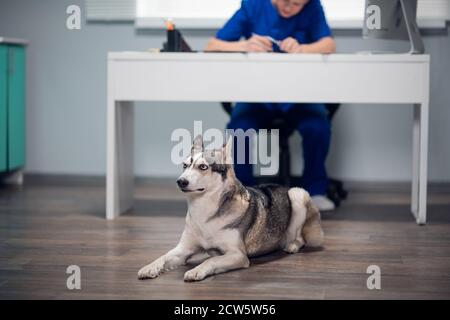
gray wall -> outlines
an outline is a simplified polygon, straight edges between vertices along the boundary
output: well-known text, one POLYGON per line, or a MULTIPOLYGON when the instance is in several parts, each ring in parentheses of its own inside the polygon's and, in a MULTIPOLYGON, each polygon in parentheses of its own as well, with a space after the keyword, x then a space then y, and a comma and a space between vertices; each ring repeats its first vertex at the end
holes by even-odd
MULTIPOLYGON (((44 0, 40 1, 24 0, 7 1, 1 0, 0 5, 0 36, 27 38, 30 42, 27 53, 27 172, 40 173, 101 175, 105 174, 106 112, 106 56, 108 51, 143 50, 153 47, 160 47, 164 37, 162 31, 138 31, 129 23, 83 23, 81 31, 70 31, 65 28, 66 6, 77 3, 84 10, 84 1, 44 0)), ((356 181, 406 181, 411 177, 412 131, 412 106, 372 105, 344 105, 334 121, 332 147, 327 164, 329 171, 333 176, 356 181)), ((175 177, 181 170, 170 162, 171 141, 170 136, 173 129, 183 127, 193 130, 193 120, 204 120, 204 128, 214 127, 223 128, 228 118, 216 103, 137 103, 136 108, 136 133, 135 167, 137 175, 150 176, 175 177)), ((427 50, 431 55, 431 79, 430 168, 430 181, 450 181, 450 105, 450 39, 447 30, 427 31, 424 39, 427 50)), ((374 44, 361 41, 360 31, 336 32, 336 38, 339 52, 349 52, 366 49, 374 44)), ((214 31, 189 31, 184 33, 194 49, 201 49, 214 31)), ((301 153, 299 135, 292 139, 293 153, 301 153)), ((294 172, 301 173, 302 161, 299 155, 293 162, 294 172)))

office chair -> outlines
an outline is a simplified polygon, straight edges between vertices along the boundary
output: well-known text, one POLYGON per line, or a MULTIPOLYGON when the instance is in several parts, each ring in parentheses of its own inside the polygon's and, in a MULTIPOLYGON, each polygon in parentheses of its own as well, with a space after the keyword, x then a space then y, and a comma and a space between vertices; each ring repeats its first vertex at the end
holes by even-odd
MULTIPOLYGON (((287 122, 281 117, 274 117, 269 124, 270 129, 279 129, 279 151, 280 149, 279 159, 280 167, 277 175, 273 176, 265 176, 255 177, 256 183, 276 183, 288 186, 302 186, 301 177, 295 177, 291 176, 289 143, 289 138, 295 130, 293 127, 289 126, 287 122)), ((334 203, 337 208, 340 205, 341 201, 347 198, 348 192, 344 189, 343 182, 337 179, 329 178, 329 184, 327 190, 327 197, 334 203)), ((325 104, 328 112, 328 115, 330 122, 341 105, 337 103, 331 103, 329 104, 325 104)), ((222 107, 227 114, 231 116, 233 105, 231 102, 221 102, 222 107)))

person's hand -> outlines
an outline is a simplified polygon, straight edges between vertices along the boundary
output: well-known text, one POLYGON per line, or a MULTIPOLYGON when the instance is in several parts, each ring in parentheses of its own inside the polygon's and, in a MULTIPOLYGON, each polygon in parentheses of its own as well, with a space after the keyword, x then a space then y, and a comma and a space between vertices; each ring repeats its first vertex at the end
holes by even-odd
POLYGON ((271 42, 268 38, 254 34, 252 37, 247 40, 244 41, 244 51, 251 52, 268 52, 273 51, 271 42))
POLYGON ((301 53, 302 51, 302 45, 295 39, 291 37, 288 37, 281 42, 280 47, 281 50, 288 53, 301 53))

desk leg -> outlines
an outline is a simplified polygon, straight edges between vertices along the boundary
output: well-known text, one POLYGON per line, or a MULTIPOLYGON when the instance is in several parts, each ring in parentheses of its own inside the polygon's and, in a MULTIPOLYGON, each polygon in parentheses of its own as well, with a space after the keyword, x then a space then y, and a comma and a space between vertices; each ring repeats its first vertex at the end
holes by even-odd
POLYGON ((419 169, 420 147, 420 105, 415 104, 413 112, 413 151, 412 174, 412 183, 411 206, 411 210, 417 219, 417 214, 419 210, 418 204, 419 188, 419 169))
POLYGON ((108 105, 107 126, 107 161, 106 204, 106 218, 110 220, 115 218, 132 207, 134 190, 134 179, 133 156, 134 148, 133 146, 134 124, 133 102, 123 102, 111 101, 108 105))
POLYGON ((422 225, 426 223, 427 198, 428 152, 428 141, 429 119, 429 103, 423 103, 414 105, 414 127, 413 132, 414 144, 413 148, 414 152, 413 159, 413 173, 412 196, 412 211, 416 219, 418 225, 422 225))

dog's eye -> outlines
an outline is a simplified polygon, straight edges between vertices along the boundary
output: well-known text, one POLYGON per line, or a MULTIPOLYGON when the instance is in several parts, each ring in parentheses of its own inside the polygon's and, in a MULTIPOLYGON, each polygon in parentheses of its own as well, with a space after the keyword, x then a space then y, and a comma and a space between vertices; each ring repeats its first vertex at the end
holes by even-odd
POLYGON ((183 163, 183 169, 186 169, 188 166, 186 163, 183 163))
POLYGON ((209 167, 205 164, 200 164, 199 167, 200 170, 207 170, 208 168, 209 167))

